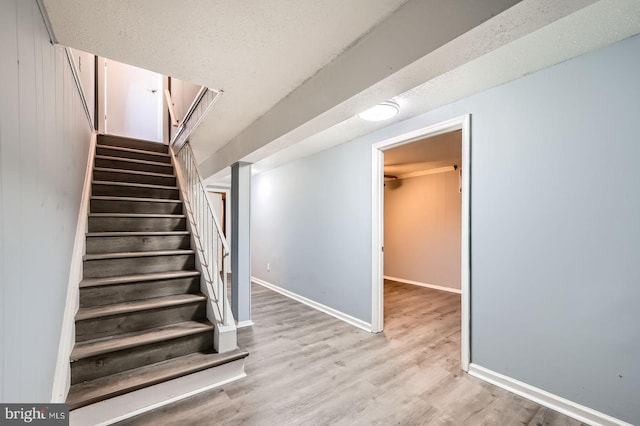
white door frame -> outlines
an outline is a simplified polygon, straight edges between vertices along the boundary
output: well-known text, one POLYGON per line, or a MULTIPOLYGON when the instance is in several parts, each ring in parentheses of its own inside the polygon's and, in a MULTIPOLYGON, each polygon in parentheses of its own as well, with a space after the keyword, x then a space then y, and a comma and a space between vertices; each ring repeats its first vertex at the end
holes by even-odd
MULTIPOLYGON (((206 191, 211 192, 225 193, 226 201, 227 199, 226 206, 224 213, 225 217, 225 227, 224 231, 227 241, 231 241, 231 199, 231 191, 230 186, 216 185, 206 185, 206 191)), ((225 258, 225 265, 227 271, 231 271, 231 253, 225 258)))
POLYGON ((470 359, 470 206, 470 131, 471 115, 465 115, 456 118, 399 135, 385 140, 372 145, 372 326, 372 332, 379 332, 383 331, 384 311, 384 290, 383 273, 384 259, 383 255, 384 233, 384 158, 383 151, 422 139, 461 129, 462 143, 461 185, 462 191, 461 220, 461 366, 464 371, 468 371, 470 359))

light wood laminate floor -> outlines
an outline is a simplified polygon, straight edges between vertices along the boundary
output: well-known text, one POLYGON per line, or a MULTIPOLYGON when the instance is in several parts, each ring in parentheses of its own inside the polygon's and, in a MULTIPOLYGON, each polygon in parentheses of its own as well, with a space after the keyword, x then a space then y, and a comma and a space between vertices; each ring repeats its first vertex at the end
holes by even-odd
POLYGON ((460 300, 458 295, 394 282, 385 282, 385 332, 377 335, 366 332, 255 284, 252 289, 254 327, 239 330, 239 346, 251 352, 246 361, 247 378, 120 423, 134 425, 437 425, 581 425, 581 423, 489 384, 468 376, 460 370, 460 300))

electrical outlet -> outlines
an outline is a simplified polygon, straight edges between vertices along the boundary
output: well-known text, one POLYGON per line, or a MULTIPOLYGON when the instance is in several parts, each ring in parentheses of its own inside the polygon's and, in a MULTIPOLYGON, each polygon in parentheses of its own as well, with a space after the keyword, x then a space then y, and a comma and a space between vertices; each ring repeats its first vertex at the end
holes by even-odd
POLYGON ((267 263, 266 266, 266 270, 269 271, 270 271, 271 267, 270 263, 267 263))

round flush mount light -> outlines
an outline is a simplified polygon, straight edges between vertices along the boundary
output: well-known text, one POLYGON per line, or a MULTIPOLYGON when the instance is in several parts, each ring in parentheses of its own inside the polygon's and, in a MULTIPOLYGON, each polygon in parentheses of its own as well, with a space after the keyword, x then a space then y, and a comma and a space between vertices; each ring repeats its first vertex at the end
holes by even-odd
POLYGON ((358 114, 358 117, 361 119, 374 122, 387 120, 394 117, 399 113, 400 109, 399 105, 393 101, 385 101, 365 111, 358 114))

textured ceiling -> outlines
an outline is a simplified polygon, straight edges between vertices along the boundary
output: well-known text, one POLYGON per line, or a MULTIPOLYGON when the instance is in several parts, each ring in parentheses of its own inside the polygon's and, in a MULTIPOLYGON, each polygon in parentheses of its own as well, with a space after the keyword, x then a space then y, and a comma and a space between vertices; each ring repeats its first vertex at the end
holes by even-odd
POLYGON ((204 125, 206 143, 199 147, 209 154, 259 117, 290 92, 332 60, 407 0, 306 0, 302 1, 286 0, 194 0, 184 1, 162 0, 43 0, 58 41, 62 44, 216 89, 224 89, 225 93, 216 106, 214 119, 204 125))
MULTIPOLYGON (((375 123, 362 121, 353 115, 343 114, 343 120, 307 137, 301 138, 295 143, 270 152, 268 146, 251 156, 256 172, 265 171, 285 163, 349 141, 471 95, 563 61, 640 33, 640 0, 601 0, 546 25, 528 34, 494 49, 453 69, 393 97, 402 106, 400 114, 391 120, 375 123)), ((528 6, 535 2, 523 2, 508 12, 516 12, 520 15, 534 13, 528 6)), ((210 177, 207 183, 226 182, 228 172, 223 170, 210 177)), ((486 28, 479 27, 456 40, 465 43, 467 38, 475 40, 477 32, 483 32, 486 28)), ((506 27, 500 25, 492 27, 496 38, 505 37, 506 27)), ((547 7, 552 10, 554 3, 548 2, 547 7)), ((492 23, 488 22, 484 27, 490 27, 492 23)), ((569 6, 569 0, 564 5, 569 6)))
POLYGON ((192 0, 184 3, 165 0, 44 0, 54 31, 60 43, 189 81, 226 90, 223 96, 190 140, 205 176, 210 184, 225 176, 227 166, 238 160, 253 162, 255 170, 264 170, 345 142, 403 120, 640 32, 640 0, 444 0, 324 0, 304 1, 282 0, 258 1, 192 0), (356 113, 390 97, 400 102, 403 111, 392 121, 368 124, 353 117, 356 113))
MULTIPOLYGON (((296 143, 388 98, 403 92, 448 70, 570 12, 596 0, 565 0, 557 7, 557 0, 526 0, 520 3, 516 0, 410 0, 298 87, 204 161, 200 156, 200 169, 206 177, 239 160, 254 162, 296 143), (456 41, 483 24, 490 25, 472 40, 456 41), (527 3, 524 10, 518 6, 527 3)), ((191 140, 193 146, 198 152, 209 141, 201 141, 199 132, 191 140)), ((215 112, 209 119, 215 121, 215 112)))
MULTIPOLYGON (((520 0, 351 0, 347 1, 333 0, 193 0, 182 2, 163 0, 43 0, 55 34, 60 43, 109 58, 210 87, 224 89, 225 93, 190 140, 205 176, 229 165, 368 88, 512 6, 520 0)), ((375 94, 381 98, 398 94, 400 88, 389 87, 375 94)), ((358 107, 376 103, 378 99, 362 99, 358 107)), ((594 0, 565 0, 584 3, 594 0)), ((315 131, 327 128, 324 122, 315 131)))

